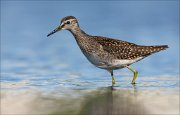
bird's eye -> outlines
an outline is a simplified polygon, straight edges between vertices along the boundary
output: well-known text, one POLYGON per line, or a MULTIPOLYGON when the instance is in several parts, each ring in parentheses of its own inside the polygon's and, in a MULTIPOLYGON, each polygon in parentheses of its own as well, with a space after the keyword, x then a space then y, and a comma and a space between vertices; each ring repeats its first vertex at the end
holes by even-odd
POLYGON ((70 24, 70 21, 67 21, 66 24, 70 24))

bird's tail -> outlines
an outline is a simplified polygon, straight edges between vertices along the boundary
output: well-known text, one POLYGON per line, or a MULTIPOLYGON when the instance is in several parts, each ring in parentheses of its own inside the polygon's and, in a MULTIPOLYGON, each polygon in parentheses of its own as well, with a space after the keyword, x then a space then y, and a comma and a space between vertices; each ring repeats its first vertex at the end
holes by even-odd
POLYGON ((152 47, 153 52, 151 53, 155 53, 158 52, 162 50, 164 50, 170 47, 167 46, 169 45, 160 45, 156 46, 149 46, 152 47))
POLYGON ((168 45, 160 45, 156 46, 141 46, 140 49, 141 47, 141 52, 140 53, 145 56, 148 56, 154 53, 159 52, 159 51, 164 50, 168 48, 168 45))

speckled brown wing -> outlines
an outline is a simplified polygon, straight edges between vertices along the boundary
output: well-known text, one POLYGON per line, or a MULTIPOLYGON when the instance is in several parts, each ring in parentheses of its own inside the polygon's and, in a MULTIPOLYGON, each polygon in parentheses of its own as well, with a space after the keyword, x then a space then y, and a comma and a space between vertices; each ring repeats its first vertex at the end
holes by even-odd
POLYGON ((137 45, 133 43, 128 42, 120 40, 118 40, 110 38, 103 37, 99 36, 95 36, 94 38, 96 41, 97 42, 103 47, 104 51, 105 51, 113 55, 117 59, 135 59, 139 57, 145 57, 151 55, 151 54, 165 49, 169 47, 167 45, 157 46, 143 46, 137 45))

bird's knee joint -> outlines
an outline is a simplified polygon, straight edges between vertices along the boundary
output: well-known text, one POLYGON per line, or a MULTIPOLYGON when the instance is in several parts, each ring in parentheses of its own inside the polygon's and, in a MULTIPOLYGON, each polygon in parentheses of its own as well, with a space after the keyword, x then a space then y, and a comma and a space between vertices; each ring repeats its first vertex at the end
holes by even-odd
POLYGON ((134 72, 137 74, 138 74, 138 71, 134 72))
POLYGON ((138 73, 138 71, 136 71, 133 73, 137 75, 138 73))

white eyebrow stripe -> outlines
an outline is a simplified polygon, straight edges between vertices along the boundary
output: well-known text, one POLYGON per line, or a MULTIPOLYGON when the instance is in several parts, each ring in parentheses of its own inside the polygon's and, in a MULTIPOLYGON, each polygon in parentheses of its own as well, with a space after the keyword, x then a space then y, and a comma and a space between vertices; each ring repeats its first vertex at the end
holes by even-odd
POLYGON ((76 22, 76 19, 70 19, 68 20, 67 20, 62 23, 61 22, 61 26, 66 23, 68 22, 66 21, 71 21, 71 22, 75 20, 76 22))
POLYGON ((70 19, 65 22, 67 22, 68 21, 72 21, 77 19, 70 19))

